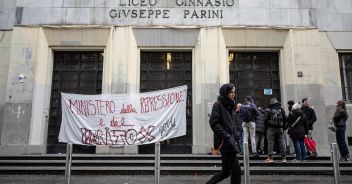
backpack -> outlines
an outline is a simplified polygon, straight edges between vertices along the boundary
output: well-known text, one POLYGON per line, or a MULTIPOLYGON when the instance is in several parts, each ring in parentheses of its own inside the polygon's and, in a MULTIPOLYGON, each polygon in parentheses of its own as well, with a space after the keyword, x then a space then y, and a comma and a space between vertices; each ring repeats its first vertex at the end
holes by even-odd
POLYGON ((242 106, 241 104, 240 111, 240 115, 244 123, 245 122, 249 122, 253 119, 252 117, 253 115, 252 110, 253 110, 250 104, 243 104, 242 106))
POLYGON ((269 122, 268 121, 270 127, 283 127, 283 118, 284 118, 281 112, 281 111, 280 107, 279 109, 270 109, 269 112, 270 117, 269 122))

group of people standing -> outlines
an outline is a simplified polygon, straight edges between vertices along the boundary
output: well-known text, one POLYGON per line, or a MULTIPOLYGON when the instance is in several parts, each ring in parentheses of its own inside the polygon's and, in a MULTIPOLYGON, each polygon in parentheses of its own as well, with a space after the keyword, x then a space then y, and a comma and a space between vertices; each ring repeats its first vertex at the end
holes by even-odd
MULTIPOLYGON (((251 97, 247 96, 243 104, 235 103, 236 88, 233 84, 229 83, 221 86, 218 98, 213 107, 209 122, 215 136, 218 137, 218 143, 214 143, 221 153, 222 167, 222 171, 213 176, 206 184, 214 184, 219 182, 231 175, 231 184, 237 184, 241 183, 241 172, 239 163, 236 154, 242 151, 242 144, 250 139, 251 145, 252 156, 259 156, 259 154, 264 154, 265 139, 267 142, 267 150, 268 158, 264 161, 268 163, 273 163, 274 149, 275 145, 282 158, 282 162, 286 163, 286 157, 284 133, 286 130, 290 136, 294 145, 296 157, 294 161, 299 162, 304 161, 307 156, 306 148, 304 142, 305 137, 312 137, 313 125, 316 120, 315 110, 309 107, 309 102, 307 98, 302 99, 302 105, 293 101, 288 101, 288 113, 286 114, 281 104, 276 98, 271 98, 269 106, 265 108, 256 106, 253 102, 251 97)), ((345 102, 340 99, 336 105, 336 111, 333 117, 336 127, 336 137, 342 159, 347 161, 350 157, 345 139, 346 122, 348 117, 345 102)), ((316 152, 308 152, 308 154, 316 155, 316 152)))
MULTIPOLYGON (((296 156, 296 161, 305 161, 307 154, 304 143, 304 138, 307 136, 312 137, 313 125, 316 120, 316 115, 314 110, 309 105, 307 97, 302 100, 303 105, 301 108, 300 104, 293 101, 288 101, 288 114, 286 115, 285 111, 282 107, 281 103, 275 98, 271 98, 269 106, 265 108, 256 106, 253 102, 251 97, 247 96, 243 104, 237 104, 235 116, 236 116, 235 121, 240 144, 244 142, 248 142, 249 137, 250 137, 252 156, 258 156, 261 154, 265 154, 265 145, 267 145, 267 149, 268 158, 264 161, 272 164, 273 160, 274 148, 277 147, 276 151, 282 156, 282 162, 286 162, 286 142, 284 138, 284 132, 287 130, 291 138, 294 145, 296 156)), ((308 154, 316 155, 316 151, 308 154)))

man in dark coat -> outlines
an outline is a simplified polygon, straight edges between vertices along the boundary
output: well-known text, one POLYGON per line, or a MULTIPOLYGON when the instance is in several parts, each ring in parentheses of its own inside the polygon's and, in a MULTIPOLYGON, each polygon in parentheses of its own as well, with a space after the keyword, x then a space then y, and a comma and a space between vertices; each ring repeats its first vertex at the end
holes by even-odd
POLYGON ((267 118, 268 114, 264 108, 258 107, 258 115, 256 120, 255 121, 255 132, 256 130, 255 136, 256 134, 257 152, 260 154, 264 154, 264 144, 266 127, 265 126, 265 122, 267 118))
POLYGON ((243 140, 244 142, 248 142, 249 137, 250 138, 252 151, 251 155, 255 156, 259 156, 258 152, 257 154, 256 143, 256 137, 255 132, 256 126, 255 121, 258 115, 258 113, 257 106, 253 103, 252 98, 251 96, 247 96, 245 99, 245 103, 241 105, 240 112, 241 119, 243 120, 242 126, 243 130, 243 140))
MULTIPOLYGON (((302 101, 303 105, 301 109, 302 111, 305 115, 307 121, 308 127, 308 137, 310 138, 314 138, 312 137, 313 129, 313 125, 316 120, 316 114, 314 110, 310 106, 308 98, 303 98, 302 101)), ((315 151, 309 151, 309 149, 307 149, 307 155, 310 156, 317 156, 317 152, 315 151)))
POLYGON ((243 121, 240 116, 240 109, 241 105, 239 102, 236 107, 235 114, 235 123, 237 131, 237 136, 239 140, 240 152, 241 155, 243 152, 243 132, 242 123, 243 121))
POLYGON ((309 102, 307 98, 303 98, 302 101, 303 105, 301 109, 302 111, 305 115, 307 119, 308 127, 308 136, 311 137, 312 137, 313 127, 314 122, 316 122, 316 114, 314 110, 315 109, 313 109, 309 106, 309 102))
POLYGON ((241 169, 236 153, 240 152, 237 137, 237 131, 235 123, 234 111, 235 103, 234 101, 235 97, 235 86, 230 83, 229 84, 225 84, 220 88, 217 102, 214 103, 211 115, 209 120, 210 126, 213 131, 221 140, 221 145, 218 147, 221 153, 222 165, 222 170, 211 178, 206 184, 215 184, 221 181, 226 178, 231 174, 231 184, 241 184, 241 169))
POLYGON ((268 114, 268 117, 266 122, 266 126, 268 127, 267 131, 268 151, 268 158, 264 161, 268 163, 273 163, 273 151, 275 142, 278 142, 279 144, 280 153, 282 158, 282 163, 286 163, 285 141, 283 136, 284 130, 285 125, 286 127, 286 117, 285 112, 276 98, 272 98, 270 101, 270 105, 269 105, 267 110, 268 114))

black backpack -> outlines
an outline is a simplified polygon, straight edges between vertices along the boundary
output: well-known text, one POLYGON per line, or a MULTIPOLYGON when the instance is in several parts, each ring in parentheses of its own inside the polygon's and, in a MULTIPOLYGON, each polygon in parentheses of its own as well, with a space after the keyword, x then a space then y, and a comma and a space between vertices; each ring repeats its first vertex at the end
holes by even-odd
POLYGON ((272 127, 283 127, 283 118, 284 118, 281 112, 281 111, 280 107, 279 109, 269 109, 269 114, 270 118, 268 122, 269 126, 272 127))
POLYGON ((244 123, 245 122, 250 122, 253 118, 252 119, 253 115, 253 109, 250 104, 242 104, 240 108, 240 115, 244 123))

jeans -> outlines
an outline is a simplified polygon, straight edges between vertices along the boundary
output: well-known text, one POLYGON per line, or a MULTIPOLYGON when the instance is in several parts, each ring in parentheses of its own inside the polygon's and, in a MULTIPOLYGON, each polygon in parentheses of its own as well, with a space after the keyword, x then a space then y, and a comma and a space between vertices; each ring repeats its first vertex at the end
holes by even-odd
POLYGON ((243 122, 242 125, 244 136, 243 138, 243 142, 248 142, 248 139, 250 135, 251 144, 252 152, 252 153, 256 153, 256 144, 255 127, 255 122, 243 122))
POLYGON ((240 131, 238 133, 239 140, 240 152, 243 153, 243 133, 244 132, 240 131))
POLYGON ((262 151, 264 151, 264 142, 265 136, 264 132, 256 132, 256 142, 259 148, 258 149, 262 151))
POLYGON ((346 126, 342 126, 344 127, 337 127, 336 132, 336 140, 339 148, 340 154, 343 157, 347 157, 349 155, 349 151, 347 146, 345 136, 346 126))
POLYGON ((292 138, 292 143, 293 141, 296 157, 297 160, 306 160, 306 152, 305 147, 304 140, 303 138, 297 139, 299 138, 292 138))
POLYGON ((222 168, 222 170, 211 178, 207 183, 208 184, 215 184, 223 180, 231 175, 231 184, 241 184, 241 168, 237 157, 235 153, 233 152, 221 152, 222 168))
POLYGON ((268 150, 268 156, 271 157, 273 156, 273 152, 275 140, 279 143, 279 147, 281 155, 282 158, 286 158, 285 145, 284 139, 283 136, 283 129, 281 128, 275 128, 269 127, 267 131, 268 150))

